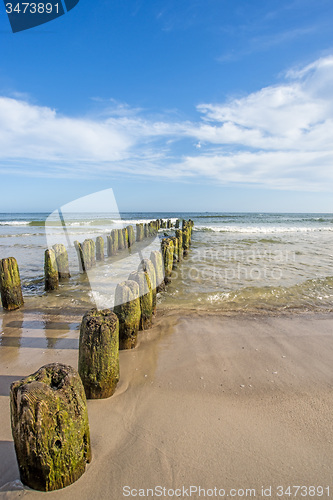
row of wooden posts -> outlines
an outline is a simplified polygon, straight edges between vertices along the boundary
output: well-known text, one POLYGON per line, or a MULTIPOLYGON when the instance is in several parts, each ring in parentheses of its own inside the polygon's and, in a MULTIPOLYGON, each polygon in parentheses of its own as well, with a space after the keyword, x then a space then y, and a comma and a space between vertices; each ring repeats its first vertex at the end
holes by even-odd
MULTIPOLYGON (((118 284, 116 289, 114 310, 90 310, 83 317, 80 329, 78 371, 69 366, 58 363, 46 365, 30 376, 12 384, 10 394, 12 432, 22 483, 32 488, 41 491, 49 491, 63 488, 73 483, 84 473, 86 466, 91 460, 90 435, 86 399, 97 399, 108 398, 114 394, 119 378, 119 349, 130 349, 136 346, 138 331, 150 328, 156 308, 156 294, 170 282, 172 270, 188 252, 191 241, 193 222, 189 220, 182 223, 182 229, 177 228, 173 237, 162 238, 161 251, 152 251, 149 259, 143 259, 140 264, 138 270, 131 273, 128 280, 118 284)), ((154 221, 149 224, 150 234, 143 232, 143 237, 155 235, 161 225, 161 221, 154 221)), ((136 241, 141 241, 141 225, 137 225, 136 241)), ((82 245, 82 250, 92 252, 93 245, 82 245)), ((114 232, 110 237, 112 242, 116 241, 114 232)), ((119 234, 125 230, 118 230, 118 251, 119 249, 119 234)))

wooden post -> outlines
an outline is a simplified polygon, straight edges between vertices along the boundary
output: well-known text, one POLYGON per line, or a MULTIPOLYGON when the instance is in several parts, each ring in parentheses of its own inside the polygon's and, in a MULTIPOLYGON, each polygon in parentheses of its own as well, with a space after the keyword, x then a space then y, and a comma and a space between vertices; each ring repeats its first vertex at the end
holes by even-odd
POLYGON ((178 240, 178 261, 181 261, 183 257, 183 235, 182 230, 177 229, 176 232, 176 237, 178 240))
POLYGON ((127 229, 128 239, 128 246, 131 247, 134 245, 136 239, 135 236, 134 229, 132 225, 128 225, 126 229, 127 229))
POLYGON ((123 228, 122 230, 123 234, 124 247, 126 250, 129 246, 128 232, 127 228, 123 228))
POLYGON ((118 230, 114 229, 111 232, 112 247, 113 255, 116 255, 118 251, 119 244, 118 237, 119 239, 119 234, 118 230))
POLYGON ((136 241, 139 242, 143 240, 144 238, 144 228, 143 224, 136 224, 136 241))
POLYGON ((9 311, 19 309, 24 303, 21 286, 21 282, 20 278, 18 265, 16 259, 13 257, 0 260, 0 288, 2 304, 3 308, 9 310, 9 311))
POLYGON ((56 363, 46 365, 33 374, 11 385, 10 396, 11 420, 12 431, 18 464, 22 483, 31 488, 41 491, 51 491, 63 488, 75 482, 85 472, 86 464, 90 462, 91 458, 90 435, 86 399, 82 383, 78 374, 72 367, 56 363))
POLYGON ((145 330, 150 328, 152 323, 153 309, 153 294, 151 281, 147 272, 141 271, 133 272, 130 274, 128 279, 137 282, 139 286, 140 302, 141 311, 140 326, 140 330, 145 330))
POLYGON ((172 240, 168 238, 164 238, 162 241, 162 253, 164 265, 165 282, 167 285, 170 281, 172 271, 173 267, 173 257, 174 251, 173 246, 173 242, 172 240))
POLYGON ((146 222, 144 225, 144 236, 146 239, 149 235, 148 225, 146 222))
POLYGON ((74 245, 77 253, 79 265, 79 268, 80 272, 85 272, 85 264, 84 259, 82 246, 78 241, 74 241, 74 245))
POLYGON ((66 248, 63 244, 54 244, 53 247, 55 253, 58 270, 58 274, 60 282, 61 281, 70 278, 69 265, 68 260, 68 256, 66 248))
POLYGON ((157 303, 156 276, 155 268, 153 262, 149 259, 143 259, 140 264, 138 268, 139 272, 140 271, 142 270, 148 274, 151 284, 153 296, 153 312, 155 315, 157 303))
POLYGON ((173 268, 177 265, 179 253, 178 248, 178 238, 176 237, 171 237, 171 239, 173 242, 174 247, 173 250, 173 268))
POLYGON ((108 309, 100 311, 94 309, 84 314, 81 324, 79 346, 79 357, 78 370, 88 399, 101 399, 110 397, 115 391, 119 378, 119 322, 117 316, 108 309))
POLYGON ((125 249, 124 233, 122 229, 118 229, 118 248, 120 251, 125 249))
POLYGON ((134 348, 137 342, 137 335, 140 324, 141 312, 139 294, 139 286, 137 282, 130 280, 117 284, 115 295, 115 302, 114 311, 119 320, 119 349, 130 349, 134 348))
POLYGON ((160 251, 152 251, 150 255, 150 259, 153 263, 156 275, 156 289, 157 293, 158 293, 165 290, 164 271, 163 261, 162 254, 160 251))
POLYGON ((100 236, 96 238, 96 260, 99 261, 103 261, 104 259, 104 241, 103 237, 100 236))
POLYGON ((188 253, 190 244, 190 232, 188 228, 187 228, 182 231, 183 247, 183 253, 185 257, 188 253))
POLYGON ((47 249, 45 252, 44 270, 45 282, 45 291, 51 291, 55 290, 59 288, 59 281, 58 270, 56 260, 55 253, 53 249, 47 249))

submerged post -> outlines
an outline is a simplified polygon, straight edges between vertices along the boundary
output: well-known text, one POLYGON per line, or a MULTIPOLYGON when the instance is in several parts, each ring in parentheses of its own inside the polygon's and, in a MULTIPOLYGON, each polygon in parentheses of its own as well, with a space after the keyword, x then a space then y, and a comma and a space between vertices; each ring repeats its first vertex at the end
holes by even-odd
POLYGON ((130 349, 134 348, 137 342, 137 336, 140 324, 141 312, 139 293, 139 286, 137 282, 131 280, 127 280, 117 285, 115 293, 115 301, 114 312, 117 316, 119 320, 119 349, 130 349))
POLYGON ((88 399, 101 399, 110 397, 115 391, 119 378, 119 322, 117 316, 108 309, 100 311, 94 309, 84 314, 81 324, 80 331, 78 371, 80 376, 88 399))
POLYGON ((64 280, 70 278, 69 265, 68 260, 68 256, 66 248, 63 244, 57 244, 53 245, 53 251, 54 249, 57 264, 59 280, 64 280))
POLYGON ((55 253, 53 249, 47 249, 45 252, 44 270, 45 280, 45 291, 51 291, 55 290, 59 288, 59 283, 58 270, 56 260, 55 253))
POLYGON ((20 278, 18 265, 16 259, 13 257, 0 260, 0 288, 2 304, 3 308, 10 311, 12 310, 19 309, 24 303, 21 286, 21 282, 20 278))
POLYGON ((31 488, 41 491, 51 491, 63 488, 75 482, 85 472, 86 464, 91 461, 90 435, 86 399, 82 382, 77 372, 71 367, 57 363, 53 363, 42 367, 35 373, 11 385, 10 396, 11 420, 12 431, 18 464, 22 483, 31 488))

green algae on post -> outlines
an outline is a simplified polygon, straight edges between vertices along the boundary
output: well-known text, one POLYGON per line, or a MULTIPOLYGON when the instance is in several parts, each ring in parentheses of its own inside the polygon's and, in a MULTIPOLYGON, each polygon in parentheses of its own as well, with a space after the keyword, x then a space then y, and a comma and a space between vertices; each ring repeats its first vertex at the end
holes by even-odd
POLYGON ((165 290, 164 274, 164 270, 162 254, 160 251, 152 251, 150 255, 150 259, 152 262, 154 266, 156 277, 156 289, 157 293, 158 293, 165 290))
POLYGON ((134 229, 132 225, 128 225, 126 229, 127 229, 128 239, 128 246, 131 247, 134 245, 136 239, 135 236, 134 229))
POLYGON ((79 479, 85 471, 86 465, 91 459, 90 435, 86 399, 81 379, 76 371, 71 367, 57 363, 53 363, 42 367, 35 373, 11 385, 10 396, 11 422, 14 444, 22 483, 30 488, 41 491, 51 491, 64 488, 79 479))
POLYGON ((140 326, 140 330, 145 330, 150 328, 152 324, 153 308, 153 296, 152 285, 148 273, 143 271, 135 271, 130 274, 128 279, 132 280, 137 282, 139 286, 140 302, 141 311, 140 326))
POLYGON ((156 294, 157 296, 156 283, 156 273, 155 268, 153 262, 149 259, 143 259, 139 265, 138 270, 139 271, 143 270, 143 271, 147 273, 151 284, 152 289, 153 303, 153 312, 155 315, 157 303, 157 299, 156 294))
POLYGON ((87 399, 101 399, 110 397, 115 391, 119 378, 119 322, 117 316, 108 309, 99 311, 95 308, 85 314, 82 320, 80 330, 78 372, 81 377, 87 399))
POLYGON ((68 256, 66 248, 63 244, 56 244, 52 246, 55 253, 58 270, 58 274, 60 282, 62 280, 64 280, 70 278, 69 265, 68 260, 68 256))
POLYGON ((20 278, 18 265, 16 259, 13 257, 0 260, 0 287, 1 297, 3 308, 9 311, 19 309, 24 303, 21 286, 21 282, 20 278))
POLYGON ((111 232, 112 250, 112 255, 116 255, 118 251, 119 241, 118 242, 119 235, 118 230, 114 229, 111 232))
POLYGON ((182 230, 177 229, 175 234, 178 241, 178 262, 182 260, 183 256, 183 235, 182 230))
POLYGON ((127 227, 122 229, 123 235, 124 247, 126 250, 129 246, 128 232, 127 227))
POLYGON ((119 320, 119 349, 130 349, 134 348, 137 342, 137 336, 140 324, 141 312, 139 293, 139 286, 137 282, 131 280, 127 280, 118 284, 115 293, 115 301, 114 312, 117 316, 119 320))
POLYGON ((170 279, 173 267, 173 257, 174 251, 173 246, 173 241, 169 238, 164 238, 162 241, 162 253, 164 265, 164 269, 165 281, 166 284, 170 282, 170 279))
POLYGON ((144 225, 144 236, 146 239, 149 235, 148 225, 146 222, 144 225))
POLYGON ((97 261, 101 261, 104 260, 104 241, 103 237, 100 236, 96 238, 96 259, 97 261))
POLYGON ((44 268, 45 284, 45 291, 51 291, 55 290, 59 288, 59 283, 58 270, 56 260, 55 253, 53 249, 47 249, 45 252, 44 268))

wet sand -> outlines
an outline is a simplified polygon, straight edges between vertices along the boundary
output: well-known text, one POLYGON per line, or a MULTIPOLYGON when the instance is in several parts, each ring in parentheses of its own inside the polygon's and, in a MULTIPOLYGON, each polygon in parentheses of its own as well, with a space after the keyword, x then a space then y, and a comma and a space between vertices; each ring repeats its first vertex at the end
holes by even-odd
MULTIPOLYGON (((120 353, 121 380, 114 396, 107 400, 88 402, 93 454, 93 460, 80 480, 66 489, 48 494, 49 498, 70 499, 122 499, 124 485, 136 489, 163 486, 170 488, 197 486, 212 488, 256 488, 256 498, 263 498, 260 487, 273 485, 272 498, 277 498, 273 489, 279 485, 329 486, 332 478, 333 434, 333 315, 254 316, 228 317, 212 313, 159 311, 152 330, 141 332, 139 346, 133 351, 120 353)), ((41 497, 42 493, 23 488, 20 482, 11 435, 9 409, 9 386, 12 381, 31 373, 46 363, 57 361, 77 366, 78 329, 83 311, 48 311, 43 314, 26 310, 3 315, 0 354, 0 498, 41 497)), ((197 492, 190 498, 201 498, 197 492)))

